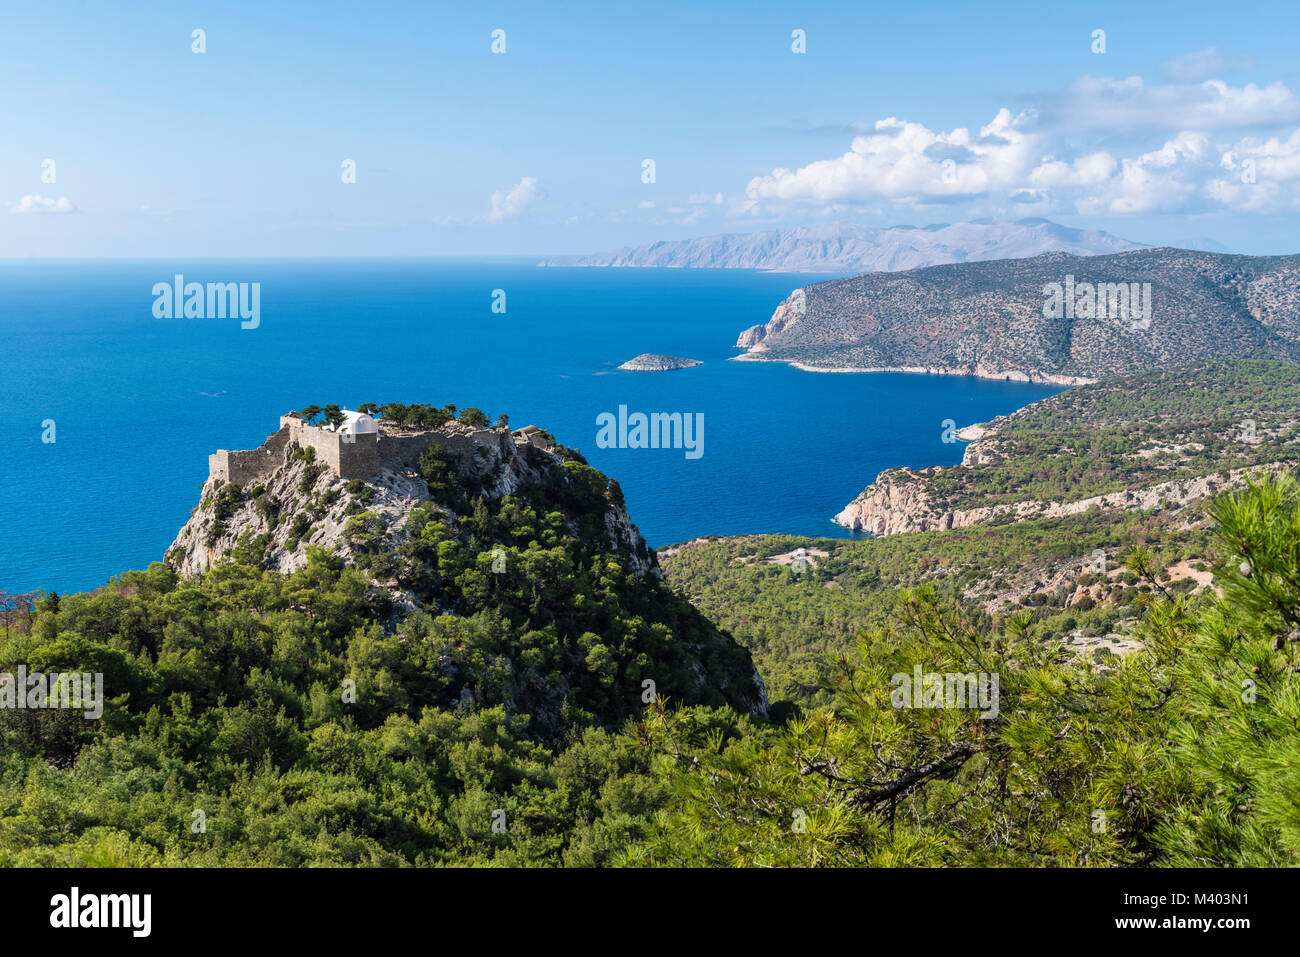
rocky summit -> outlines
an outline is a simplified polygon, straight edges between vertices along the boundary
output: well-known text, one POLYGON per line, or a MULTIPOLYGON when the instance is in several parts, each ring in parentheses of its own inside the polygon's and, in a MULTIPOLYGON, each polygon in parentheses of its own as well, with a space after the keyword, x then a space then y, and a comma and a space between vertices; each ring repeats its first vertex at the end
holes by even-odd
MULTIPOLYGON (((285 582, 343 568, 364 584, 364 617, 385 632, 423 627, 412 622, 443 621, 468 644, 436 665, 455 703, 502 706, 508 714, 526 714, 531 732, 545 738, 584 720, 610 725, 638 712, 658 696, 764 714, 766 694, 748 653, 665 586, 655 556, 628 515, 618 483, 590 467, 580 453, 554 442, 548 433, 532 426, 512 431, 435 415, 435 425, 398 426, 383 418, 352 438, 305 422, 293 412, 259 450, 213 455, 213 473, 203 485, 199 503, 166 554, 167 565, 182 577, 206 583, 251 569, 285 582), (363 455, 353 449, 368 438, 374 449, 363 455), (229 468, 242 469, 243 483, 231 479, 229 468), (354 474, 367 461, 374 465, 369 475, 354 474)), ((363 430, 372 424, 365 417, 343 410, 338 417, 363 430)))

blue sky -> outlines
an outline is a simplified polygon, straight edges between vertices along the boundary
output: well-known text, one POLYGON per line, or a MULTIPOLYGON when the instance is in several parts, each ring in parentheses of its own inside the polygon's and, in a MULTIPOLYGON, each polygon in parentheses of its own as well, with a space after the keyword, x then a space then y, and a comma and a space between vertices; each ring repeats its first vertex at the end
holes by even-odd
POLYGON ((0 257, 375 255, 521 255, 582 252, 649 241, 842 219, 875 225, 1039 216, 1154 243, 1207 238, 1244 253, 1298 253, 1294 227, 1300 200, 1300 72, 1294 52, 1300 8, 1295 4, 1153 3, 470 3, 6 2, 0 39, 0 257), (341 182, 343 160, 356 160, 357 182, 341 182), (806 54, 791 51, 795 29, 806 31, 806 54), (642 160, 655 160, 655 183, 642 182, 642 160), (194 29, 205 30, 206 53, 192 52, 194 29), (490 51, 496 29, 505 30, 506 53, 490 51), (1092 53, 1097 29, 1105 30, 1105 53, 1092 53), (44 160, 54 160, 54 183, 43 180, 44 160))

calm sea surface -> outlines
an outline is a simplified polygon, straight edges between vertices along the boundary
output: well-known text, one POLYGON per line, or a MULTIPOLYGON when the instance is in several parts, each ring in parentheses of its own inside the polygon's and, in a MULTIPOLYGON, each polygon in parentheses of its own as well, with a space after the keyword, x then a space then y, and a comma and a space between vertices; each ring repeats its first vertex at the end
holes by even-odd
POLYGON ((506 411, 513 427, 540 424, 621 483, 632 517, 653 547, 712 533, 782 532, 846 537, 830 519, 885 467, 957 463, 964 446, 941 442, 943 419, 963 425, 1006 413, 1059 390, 1054 387, 910 374, 812 374, 778 364, 726 362, 740 330, 768 319, 778 302, 796 286, 826 278, 722 270, 546 269, 518 260, 203 261, 191 262, 0 262, 0 408, 6 439, 0 462, 0 590, 82 590, 160 558, 196 502, 212 450, 254 448, 276 429, 280 413, 312 404, 400 401, 479 406, 493 417, 506 411), (242 330, 237 319, 156 319, 151 288, 181 272, 189 282, 261 282, 261 320, 258 329, 242 330), (596 447, 596 417, 624 405, 632 412, 704 413, 704 455, 689 461, 682 450, 603 449, 596 447), (620 373, 616 365, 645 351, 700 359, 704 366, 665 373, 620 373), (492 313, 493 290, 505 290, 506 314, 492 313), (55 422, 55 443, 42 442, 45 419, 55 422))

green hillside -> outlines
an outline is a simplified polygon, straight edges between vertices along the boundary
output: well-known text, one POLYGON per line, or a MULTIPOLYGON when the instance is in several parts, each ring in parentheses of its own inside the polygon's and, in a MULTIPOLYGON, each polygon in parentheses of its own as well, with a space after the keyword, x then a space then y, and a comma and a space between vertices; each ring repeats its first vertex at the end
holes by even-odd
MULTIPOLYGON (((96 721, 73 710, 0 708, 0 866, 786 866, 1263 866, 1300 864, 1300 692, 1300 487, 1288 471, 1173 511, 1132 509, 856 541, 761 536, 706 540, 664 551, 662 581, 627 523, 617 485, 568 449, 534 450, 523 442, 505 459, 463 467, 444 454, 422 456, 418 472, 425 496, 402 525, 373 530, 365 516, 381 493, 371 482, 331 482, 303 458, 286 455, 274 525, 339 507, 349 518, 339 555, 311 545, 302 569, 272 571, 258 503, 273 492, 231 488, 216 520, 248 529, 207 571, 186 578, 164 562, 120 576, 92 593, 4 599, 0 671, 101 673, 106 706, 96 721), (971 700, 897 696, 914 674, 970 683, 971 700), (521 481, 504 495, 491 483, 505 473, 521 481)), ((1112 429, 1124 393, 1080 392, 1071 427, 1112 429)), ((1257 401, 1270 380, 1262 374, 1241 393, 1257 401)))
POLYGON ((920 368, 981 374, 1095 379, 1216 358, 1300 360, 1300 256, 1256 257, 1160 248, 1089 257, 1050 253, 1031 258, 943 265, 896 273, 873 273, 804 286, 777 311, 784 320, 745 331, 738 344, 753 351, 753 357, 831 368, 920 368), (1070 310, 1051 308, 1050 284, 1075 289, 1070 310), (1137 288, 1127 313, 1120 309, 1120 286, 1127 293, 1137 288), (1072 307, 1091 298, 1091 307, 1072 307))
POLYGON ((1300 458, 1300 365, 1265 361, 1226 360, 1201 363, 1119 377, 1061 392, 987 424, 966 448, 961 466, 884 470, 837 519, 879 534, 933 528, 1004 522, 1068 513, 1075 505, 1106 510, 1177 509, 1235 483, 1252 470, 1292 468, 1300 458))
MULTIPOLYGON (((0 864, 265 864, 595 863, 643 831, 659 792, 645 776, 647 761, 618 731, 657 697, 700 708, 701 722, 732 726, 760 718, 766 704, 749 655, 649 571, 636 571, 641 539, 612 542, 607 517, 625 518, 619 488, 572 451, 525 448, 534 480, 507 496, 485 496, 483 478, 434 451, 420 461, 429 496, 412 510, 399 545, 378 549, 364 506, 377 492, 362 482, 331 484, 301 456, 287 459, 296 499, 280 499, 278 524, 315 516, 326 501, 348 496, 347 560, 311 546, 306 567, 289 575, 267 569, 266 536, 240 535, 240 544, 202 576, 182 577, 163 562, 123 575, 94 592, 11 602, 0 642, 0 672, 101 673, 104 681, 104 715, 88 722, 80 711, 0 709, 0 864), (384 585, 395 575, 405 592, 384 585)), ((224 522, 254 513, 270 493, 225 485, 224 522)))

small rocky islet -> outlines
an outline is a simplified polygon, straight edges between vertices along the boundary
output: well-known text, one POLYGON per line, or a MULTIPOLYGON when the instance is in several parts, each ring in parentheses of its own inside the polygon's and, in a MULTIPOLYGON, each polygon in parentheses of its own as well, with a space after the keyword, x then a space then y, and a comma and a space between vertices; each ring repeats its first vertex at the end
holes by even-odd
POLYGON ((700 360, 672 356, 660 354, 647 354, 639 355, 619 365, 618 369, 625 371, 668 371, 689 368, 702 365, 700 360))

